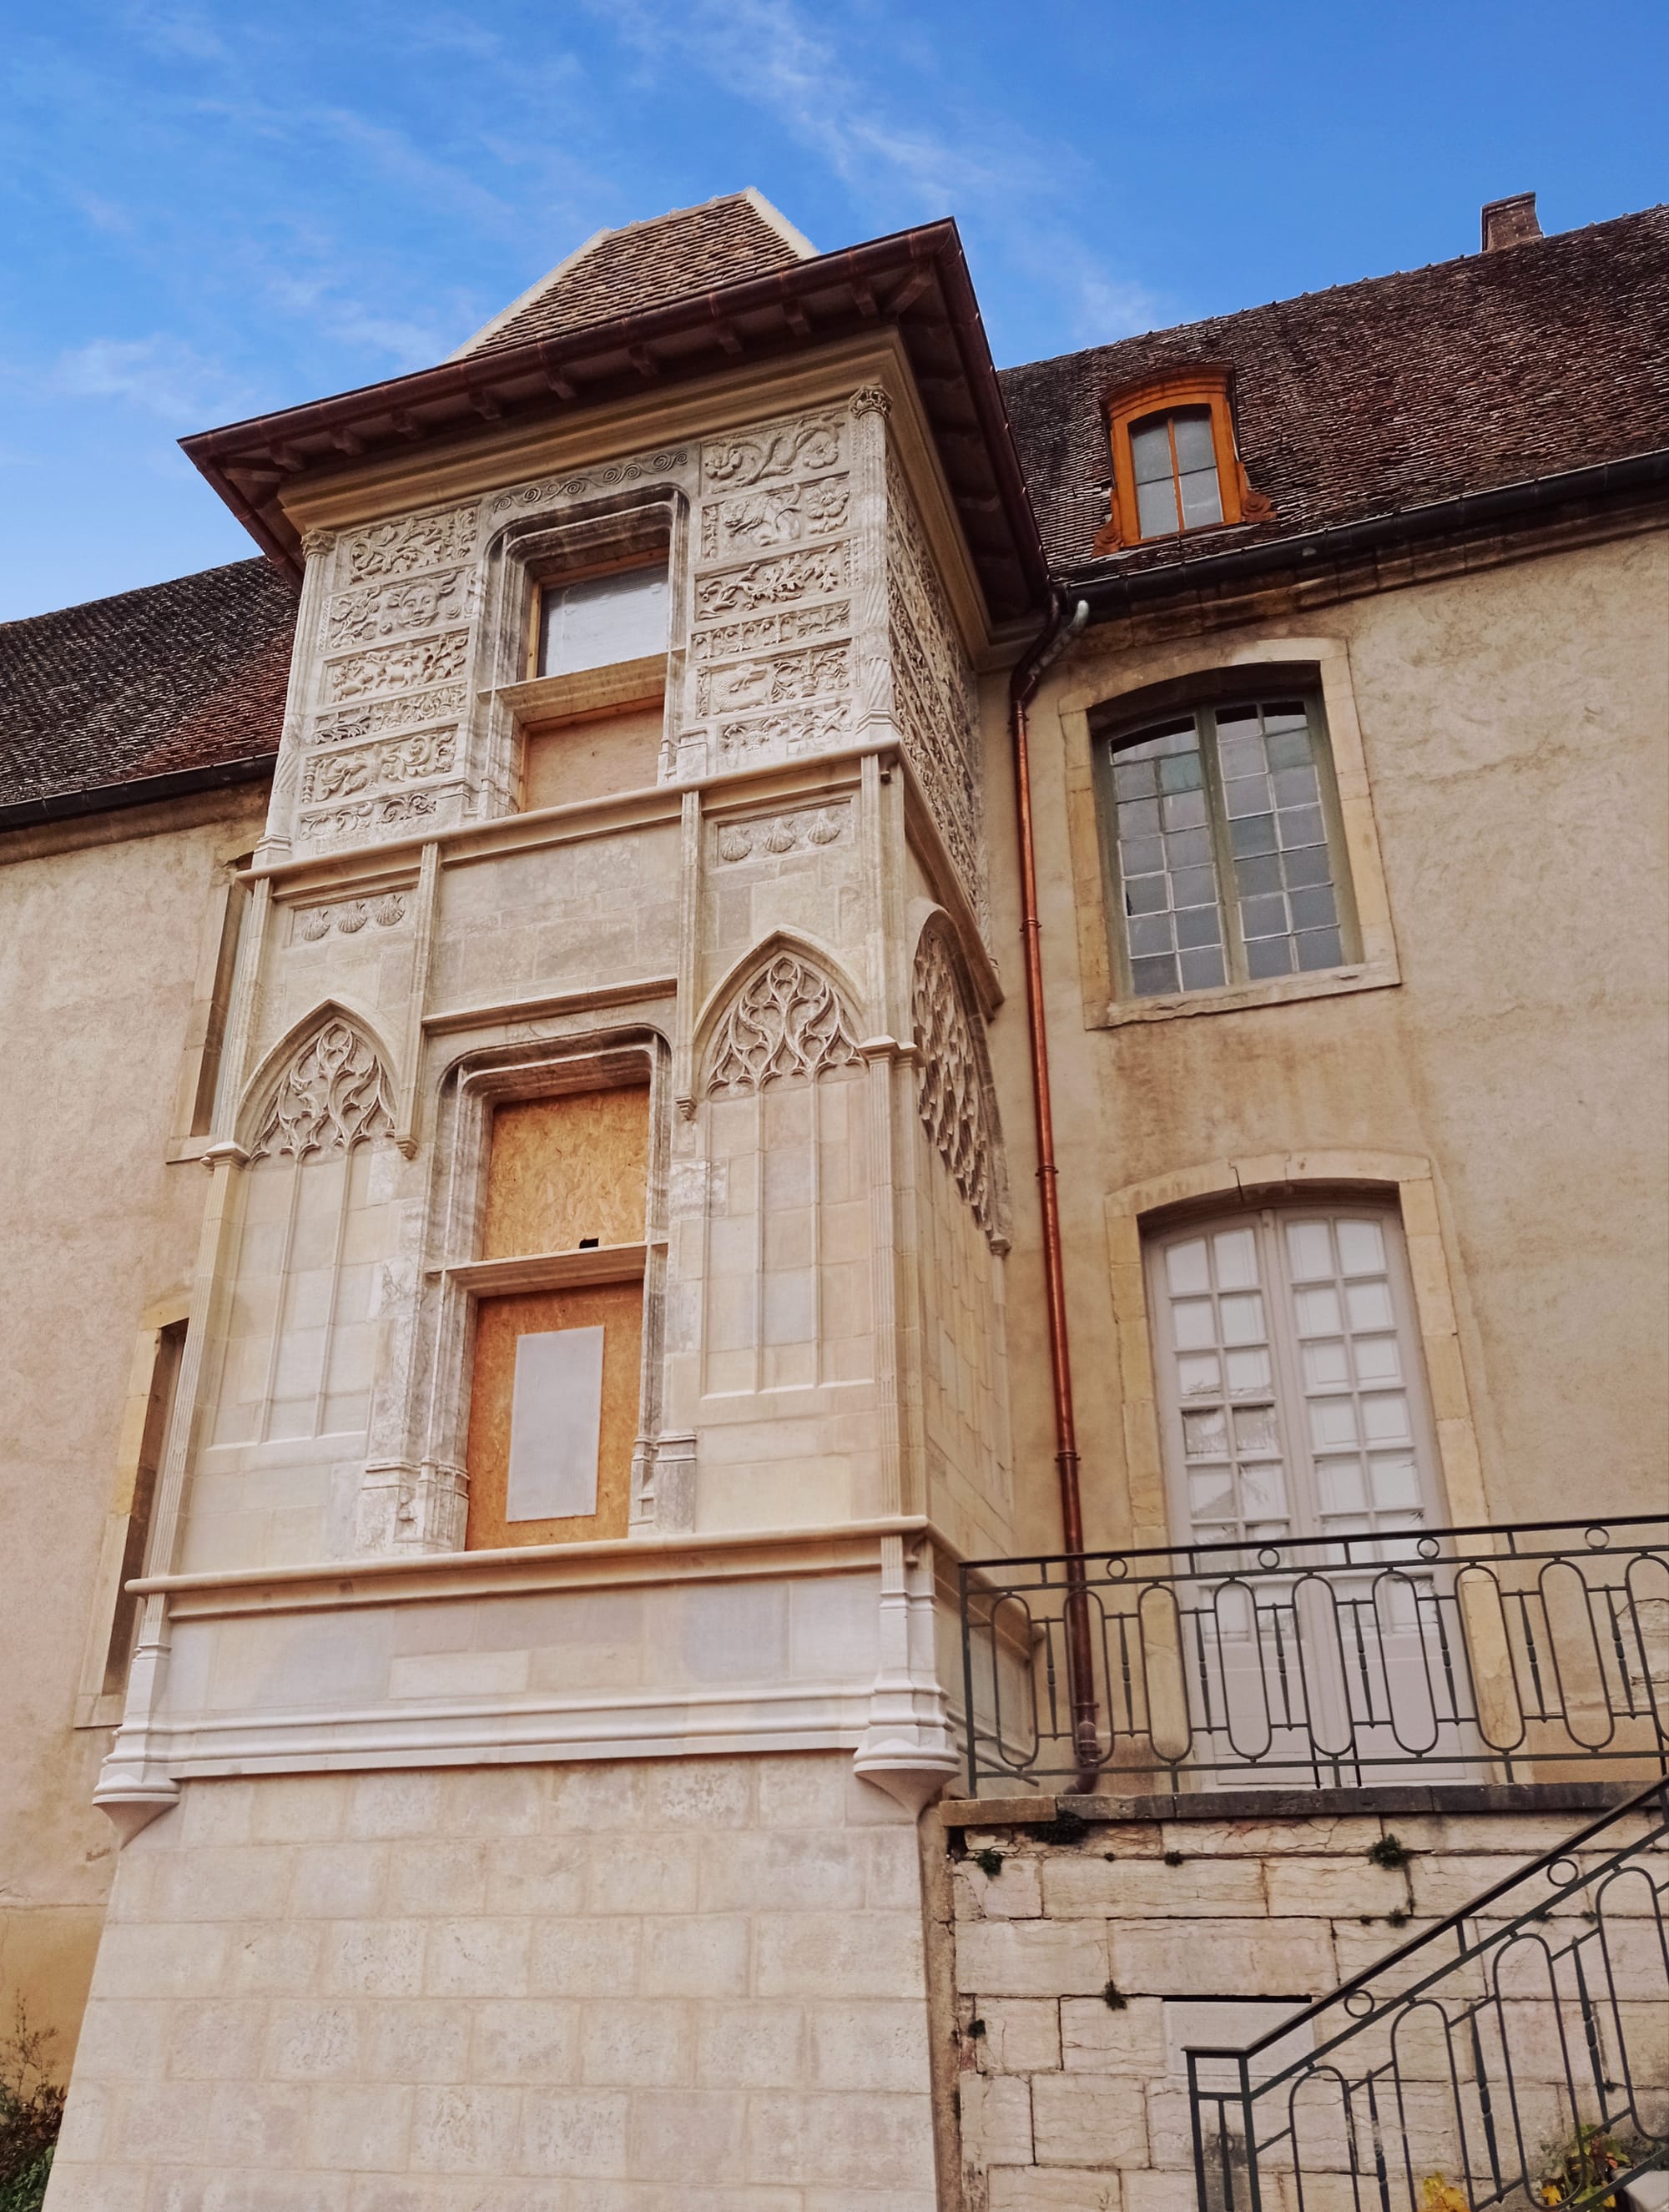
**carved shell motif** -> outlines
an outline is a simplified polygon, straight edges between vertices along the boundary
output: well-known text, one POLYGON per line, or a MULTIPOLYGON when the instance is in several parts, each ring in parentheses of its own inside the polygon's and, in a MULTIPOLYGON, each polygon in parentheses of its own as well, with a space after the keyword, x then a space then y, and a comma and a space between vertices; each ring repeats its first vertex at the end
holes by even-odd
POLYGON ((298 1052, 285 1073, 251 1150, 251 1158, 289 1154, 299 1160, 309 1152, 350 1149, 356 1143, 393 1132, 393 1116, 387 1077, 376 1054, 357 1030, 342 1020, 328 1021, 298 1052))
POLYGON ((853 1064, 858 1058, 852 1020, 831 983, 819 970, 793 954, 777 955, 750 981, 733 1003, 718 1031, 707 1089, 709 1097, 746 1095, 783 1077, 814 1078, 828 1070, 853 1064))

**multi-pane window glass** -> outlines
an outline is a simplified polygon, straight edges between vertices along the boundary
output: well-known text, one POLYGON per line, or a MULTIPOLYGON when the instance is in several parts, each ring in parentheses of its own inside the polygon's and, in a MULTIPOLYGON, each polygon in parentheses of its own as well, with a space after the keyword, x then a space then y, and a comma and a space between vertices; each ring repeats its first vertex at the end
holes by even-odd
POLYGON ((1327 769, 1317 715, 1303 700, 1275 701, 1199 709, 1110 746, 1117 878, 1131 991, 1143 998, 1333 968, 1346 959, 1333 838, 1329 836, 1327 769))
POLYGON ((1132 427, 1130 435, 1140 534, 1144 539, 1223 520, 1223 514, 1209 408, 1197 406, 1150 417, 1132 427))
POLYGON ((1264 1212, 1173 1235, 1155 1249, 1160 1340, 1185 1519, 1197 1542, 1390 1534, 1422 1526, 1425 1498, 1395 1218, 1388 1213, 1362 1210, 1264 1212))
POLYGON ((664 562, 563 585, 546 585, 540 594, 538 674, 550 676, 600 667, 664 653, 667 643, 669 598, 667 569, 664 562))

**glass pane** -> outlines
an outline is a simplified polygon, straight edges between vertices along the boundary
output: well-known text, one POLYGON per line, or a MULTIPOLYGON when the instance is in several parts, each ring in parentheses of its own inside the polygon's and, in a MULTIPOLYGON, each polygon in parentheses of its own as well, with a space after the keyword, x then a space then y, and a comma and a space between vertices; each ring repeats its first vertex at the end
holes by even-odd
POLYGON ((1361 1511, 1366 1503, 1364 1481, 1360 1462, 1353 1458, 1342 1460, 1327 1460, 1317 1462, 1319 1499, 1322 1512, 1331 1515, 1340 1512, 1361 1511))
POLYGON ((1220 946, 1184 950, 1179 957, 1182 988, 1188 990, 1217 988, 1226 981, 1223 957, 1220 946))
POLYGON ((1224 782, 1225 811, 1232 819, 1267 811, 1271 805, 1269 779, 1260 772, 1253 775, 1227 778, 1224 782))
POLYGON ((1262 1298, 1257 1292, 1223 1297, 1220 1302, 1221 1340, 1225 1346, 1262 1343, 1264 1340, 1262 1298))
POLYGON ((1233 1432, 1236 1452, 1245 1454, 1269 1454, 1278 1450, 1279 1443, 1274 1407, 1238 1407, 1233 1413, 1233 1432))
POLYGON ((1355 1444, 1357 1440, 1355 1407, 1348 1397, 1325 1397, 1310 1400, 1309 1414, 1312 1441, 1319 1449, 1355 1444))
POLYGON ((1304 932, 1296 939, 1299 968, 1306 971, 1319 971, 1341 965, 1343 958, 1340 933, 1336 929, 1304 932))
POLYGON ((1336 1225, 1342 1271, 1348 1274, 1370 1274, 1382 1272, 1386 1263, 1383 1232, 1380 1223, 1371 1218, 1342 1218, 1336 1225))
POLYGON ((1117 810, 1121 840, 1156 833, 1160 827, 1159 801, 1154 799, 1140 799, 1121 801, 1117 810))
POLYGON ((1266 702, 1260 709, 1265 728, 1274 731, 1304 726, 1307 720, 1306 708, 1302 702, 1266 702))
POLYGON ((1137 483, 1138 528, 1142 538, 1176 533, 1180 525, 1174 483, 1167 473, 1161 482, 1137 483))
POLYGON ((1291 897, 1291 912, 1294 927, 1301 930, 1331 927, 1337 919, 1334 893, 1329 885, 1295 890, 1291 897))
POLYGON ((1364 1395, 1360 1401, 1362 1429, 1367 1440, 1376 1444, 1412 1441, 1406 1397, 1400 1390, 1364 1395))
POLYGON ((1148 913, 1165 910, 1167 902, 1166 879, 1161 874, 1128 878, 1124 888, 1127 914, 1148 913))
POLYGON ((1395 1325, 1388 1282, 1383 1278, 1350 1282, 1345 1285, 1345 1310, 1352 1333, 1390 1328, 1395 1325))
POLYGON ((1185 1411, 1183 1416, 1185 1449, 1190 1457, 1219 1457, 1227 1448, 1227 1436, 1226 1416, 1221 1408, 1185 1411))
POLYGON ((1214 863, 1209 830, 1172 832, 1166 838, 1166 852, 1169 865, 1173 870, 1214 863))
POLYGON ((1214 1353, 1195 1353, 1178 1358, 1179 1391, 1185 1399, 1191 1395, 1215 1395, 1221 1389, 1221 1370, 1218 1357, 1214 1353))
POLYGON ((1289 1268, 1295 1279, 1331 1278, 1333 1271, 1331 1247, 1327 1224, 1319 1221, 1289 1222, 1286 1231, 1289 1268))
POLYGON ((1130 918, 1128 935, 1132 956, 1147 956, 1168 952, 1174 950, 1172 916, 1168 914, 1148 914, 1130 918))
POLYGON ((1265 813, 1244 817, 1231 823, 1230 830, 1233 850, 1237 857, 1270 853, 1276 849, 1275 817, 1265 813))
POLYGON ((1183 474, 1215 468, 1209 408, 1179 410, 1172 417, 1178 468, 1183 474))
POLYGON ((1323 1287, 1295 1291, 1294 1304, 1299 1333, 1304 1337, 1336 1334, 1342 1329, 1342 1318, 1338 1297, 1333 1286, 1330 1284, 1323 1287))
POLYGON ((1281 842, 1283 848, 1294 848, 1322 844, 1325 836, 1319 806, 1306 806, 1281 811, 1279 817, 1281 827, 1281 842))
MULTIPOLYGON (((1279 1464, 1266 1462, 1242 1468, 1240 1486, 1243 1514, 1249 1520, 1283 1515, 1286 1510, 1286 1494, 1283 1471, 1279 1464)), ((1272 1430, 1273 1414, 1269 1417, 1272 1430)))
POLYGON ((1174 1336, 1179 1349, 1191 1350, 1213 1348, 1215 1341, 1213 1310, 1209 1298, 1177 1300, 1173 1305, 1174 1336))
POLYGON ((1132 979, 1135 994, 1140 996, 1158 995, 1179 988, 1175 958, 1149 957, 1132 960, 1132 979))
POLYGON ((1173 897, 1178 908, 1215 904, 1215 872, 1206 867, 1187 867, 1176 870, 1172 878, 1173 897))
POLYGON ((1148 797, 1155 793, 1158 787, 1158 766, 1154 761, 1122 759, 1115 763, 1114 772, 1115 794, 1120 800, 1148 797))
POLYGON ((1286 852, 1282 857, 1282 866, 1286 883, 1294 887, 1325 884, 1331 881, 1329 855, 1325 847, 1314 847, 1307 849, 1286 852))
POLYGON ((1167 417, 1157 417, 1131 430, 1130 441, 1135 478, 1139 486, 1161 479, 1168 483, 1172 475, 1172 462, 1167 417))
POLYGON ((1203 948, 1218 945, 1221 934, 1218 913, 1215 905, 1183 909, 1174 916, 1177 945, 1180 948, 1203 948))
POLYGON ((1203 825, 1207 820, 1206 802, 1203 789, 1197 789, 1165 796, 1160 801, 1163 825, 1166 830, 1183 830, 1203 825))
POLYGON ((1230 1351, 1225 1355, 1227 1388, 1232 1395, 1266 1391, 1270 1385, 1270 1367, 1269 1352, 1264 1349, 1251 1348, 1230 1351))
POLYGON ((1274 896, 1244 899, 1241 908, 1243 931, 1248 939, 1283 934, 1288 925, 1285 898, 1277 894, 1274 896))
POLYGON ((1278 769, 1273 773, 1276 804, 1282 807, 1317 804, 1318 789, 1316 771, 1313 764, 1300 767, 1278 769))
POLYGON ((1267 763, 1272 770, 1288 770, 1307 764, 1313 758, 1311 740, 1307 728, 1286 731, 1271 731, 1267 741, 1267 763))
POLYGON ((1200 758, 1197 750, 1185 754, 1179 754, 1156 763, 1160 775, 1160 788, 1166 793, 1179 793, 1201 789, 1203 781, 1200 758))
POLYGON ((1121 837, 1120 845, 1121 866, 1127 876, 1146 874, 1161 872, 1165 865, 1165 846, 1158 836, 1149 836, 1121 837))
POLYGON ((1218 1287, 1225 1291, 1257 1288, 1258 1284, 1255 1238, 1250 1228, 1217 1233, 1211 1241, 1218 1287))
POLYGON ((1279 892, 1282 888, 1282 870, 1280 859, 1275 854, 1237 860, 1235 869, 1236 885, 1243 896, 1279 892))
POLYGON ((1179 484, 1184 526, 1187 527, 1197 527, 1221 521, 1222 514, 1219 483, 1215 465, 1207 469, 1183 473, 1179 484))
POLYGON ((1337 1339, 1321 1339, 1301 1346, 1306 1387, 1315 1389, 1328 1389, 1348 1386, 1351 1379, 1344 1344, 1337 1339))
POLYGON ((1264 980, 1292 972, 1292 949, 1290 940, 1283 936, 1250 941, 1247 946, 1247 973, 1252 980, 1264 980))
POLYGON ((1365 1384, 1401 1382, 1402 1375, 1398 1343, 1394 1335, 1358 1337, 1353 1344, 1356 1381, 1365 1384))
POLYGON ((546 586, 541 596, 539 673, 551 675, 606 665, 664 652, 667 647, 669 601, 667 571, 664 563, 562 586, 546 586))
POLYGON ((1193 1238, 1167 1247, 1165 1258, 1166 1284, 1173 1295, 1202 1294, 1209 1291, 1210 1281, 1206 1245, 1203 1238, 1193 1238))

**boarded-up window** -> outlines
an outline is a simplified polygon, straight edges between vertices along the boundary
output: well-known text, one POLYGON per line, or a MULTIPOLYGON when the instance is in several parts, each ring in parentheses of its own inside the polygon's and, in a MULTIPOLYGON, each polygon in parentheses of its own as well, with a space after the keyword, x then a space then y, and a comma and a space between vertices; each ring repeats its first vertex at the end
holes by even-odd
POLYGON ((473 1548, 624 1536, 628 1524, 631 1453, 638 1426, 642 1362, 643 1239, 649 1133, 647 1089, 634 1086, 509 1103, 495 1114, 481 1243, 483 1261, 518 1263, 516 1288, 478 1297, 467 1454, 470 1493, 467 1542, 473 1548))

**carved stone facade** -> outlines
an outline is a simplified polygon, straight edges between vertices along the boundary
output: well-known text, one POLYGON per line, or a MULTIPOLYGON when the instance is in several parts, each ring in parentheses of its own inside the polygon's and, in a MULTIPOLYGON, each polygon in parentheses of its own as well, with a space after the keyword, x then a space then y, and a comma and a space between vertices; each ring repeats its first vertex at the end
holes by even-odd
POLYGON ((786 951, 772 958, 739 993, 721 1023, 713 1044, 707 1091, 713 1098, 741 1095, 784 1078, 813 1079, 826 1071, 852 1065, 858 1059, 855 1024, 834 985, 811 963, 786 951))
POLYGON ((349 1149, 361 1141, 393 1133, 393 1112, 388 1079, 374 1048, 350 1024, 331 1020, 300 1048, 283 1076, 249 1151, 252 1161, 268 1154, 301 1158, 310 1153, 349 1149))
POLYGON ((984 922, 988 915, 975 673, 941 582, 905 473, 890 451, 887 462, 886 605, 896 723, 964 888, 984 922))
POLYGON ((941 922, 929 923, 917 948, 912 979, 911 1012, 917 1063, 917 1105, 923 1124, 986 1237, 995 1243, 1004 1236, 995 1111, 987 1055, 977 1032, 978 1013, 970 1006, 950 932, 941 922))

